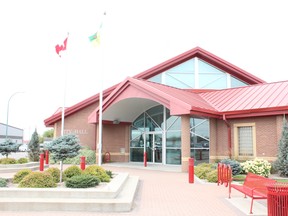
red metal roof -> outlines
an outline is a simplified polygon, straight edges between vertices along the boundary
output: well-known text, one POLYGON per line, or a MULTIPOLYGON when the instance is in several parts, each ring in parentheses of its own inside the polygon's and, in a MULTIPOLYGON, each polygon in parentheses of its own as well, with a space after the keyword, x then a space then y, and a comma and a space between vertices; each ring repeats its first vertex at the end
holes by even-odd
MULTIPOLYGON (((248 84, 255 84, 264 83, 266 82, 257 77, 241 69, 203 49, 199 47, 190 50, 158 65, 139 74, 133 77, 139 79, 148 79, 168 69, 184 62, 192 58, 197 57, 224 71, 245 82, 248 84)), ((70 107, 65 110, 65 116, 68 116, 86 107, 96 103, 99 101, 99 94, 90 97, 70 107)), ((55 114, 44 120, 44 124, 47 126, 53 126, 53 124, 61 119, 61 112, 55 114)), ((108 96, 119 84, 119 83, 103 91, 103 96, 104 98, 108 96)))
POLYGON ((288 81, 283 81, 281 82, 269 83, 249 86, 245 87, 236 88, 221 90, 214 91, 202 93, 199 94, 202 98, 212 106, 220 113, 227 115, 230 115, 230 117, 242 117, 247 116, 247 114, 255 113, 255 115, 264 115, 280 113, 287 112, 288 110, 288 81))

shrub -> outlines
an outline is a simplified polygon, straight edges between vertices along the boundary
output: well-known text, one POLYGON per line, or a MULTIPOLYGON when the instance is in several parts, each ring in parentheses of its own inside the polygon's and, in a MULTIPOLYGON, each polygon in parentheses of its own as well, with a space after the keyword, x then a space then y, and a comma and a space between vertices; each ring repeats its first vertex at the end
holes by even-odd
POLYGON ((198 178, 202 179, 206 179, 207 175, 210 171, 214 170, 213 165, 214 164, 205 163, 201 163, 194 167, 194 173, 198 178))
POLYGON ((98 185, 99 185, 100 181, 98 177, 90 175, 76 175, 78 176, 74 176, 68 179, 67 180, 65 183, 66 187, 71 188, 85 188, 94 187, 98 185))
POLYGON ((252 173, 257 174, 262 176, 267 177, 270 175, 271 165, 267 160, 255 158, 254 160, 251 160, 241 163, 242 168, 245 173, 251 172, 252 173))
POLYGON ((23 178, 30 174, 31 172, 32 174, 32 170, 28 169, 24 169, 19 171, 13 176, 13 178, 12 182, 17 184, 21 182, 23 178))
POLYGON ((82 170, 77 166, 75 165, 73 165, 69 167, 64 170, 64 174, 65 178, 70 178, 74 176, 80 175, 82 174, 82 170))
POLYGON ((106 174, 111 178, 109 179, 113 178, 113 174, 112 171, 108 170, 106 170, 106 174))
POLYGON ((12 158, 4 158, 2 159, 1 160, 1 164, 16 164, 17 163, 16 159, 12 158))
POLYGON ((80 157, 83 156, 85 157, 85 162, 88 166, 89 165, 95 164, 96 158, 95 153, 96 152, 87 148, 85 148, 80 150, 78 155, 72 158, 68 158, 63 161, 63 164, 72 164, 79 165, 80 163, 80 157))
POLYGON ((232 170, 232 174, 233 176, 242 173, 242 168, 240 162, 237 161, 232 159, 224 159, 220 161, 220 163, 228 165, 230 165, 232 170))
POLYGON ((99 178, 101 182, 108 182, 110 181, 110 177, 109 176, 103 168, 97 165, 91 165, 89 166, 85 169, 83 173, 86 174, 95 176, 99 178))
POLYGON ((19 158, 17 161, 18 164, 21 164, 28 163, 28 159, 26 158, 19 158))
POLYGON ((59 169, 55 167, 52 167, 48 168, 45 172, 49 173, 53 178, 53 179, 55 183, 59 183, 60 181, 60 169, 59 169))
POLYGON ((52 176, 47 172, 33 172, 31 173, 22 179, 23 180, 19 183, 19 187, 24 188, 24 187, 31 188, 47 188, 56 187, 57 185, 54 181, 52 176))
POLYGON ((1 178, 0 179, 0 187, 7 187, 8 181, 7 179, 1 178))
POLYGON ((208 182, 216 183, 218 180, 217 170, 215 169, 213 170, 211 170, 211 171, 207 173, 206 178, 208 182))

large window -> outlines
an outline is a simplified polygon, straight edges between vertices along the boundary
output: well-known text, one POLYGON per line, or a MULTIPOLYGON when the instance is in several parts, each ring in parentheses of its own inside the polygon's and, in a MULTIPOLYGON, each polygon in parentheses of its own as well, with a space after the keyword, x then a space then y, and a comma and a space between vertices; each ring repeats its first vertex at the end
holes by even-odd
POLYGON ((233 87, 247 86, 247 84, 225 72, 215 67, 204 61, 197 58, 193 58, 168 70, 149 79, 151 81, 182 89, 192 88, 201 89, 224 89, 228 88, 233 87))
POLYGON ((196 165, 204 162, 209 163, 209 150, 210 142, 209 123, 209 119, 201 118, 190 118, 190 156, 194 158, 194 161, 196 165))
POLYGON ((253 157, 255 156, 256 148, 256 143, 255 124, 253 123, 249 123, 247 124, 238 124, 234 125, 234 135, 235 151, 235 156, 240 158, 253 157))

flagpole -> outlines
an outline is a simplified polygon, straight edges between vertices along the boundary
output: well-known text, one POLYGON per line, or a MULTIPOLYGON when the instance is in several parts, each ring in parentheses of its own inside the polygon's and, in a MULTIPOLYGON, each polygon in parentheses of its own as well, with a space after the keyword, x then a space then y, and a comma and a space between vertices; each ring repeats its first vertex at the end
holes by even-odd
MULTIPOLYGON (((102 155, 103 129, 103 79, 100 79, 100 84, 99 103, 99 113, 98 132, 99 139, 98 148, 98 154, 99 156, 98 161, 98 165, 101 166, 102 164, 102 155)), ((102 30, 102 35, 104 39, 104 40, 100 39, 101 41, 99 46, 100 50, 101 65, 100 69, 102 73, 100 74, 105 74, 104 69, 105 71, 104 60, 104 52, 103 45, 105 44, 105 32, 103 26, 106 14, 106 12, 104 12, 103 17, 102 23, 101 23, 100 27, 102 30)))
MULTIPOLYGON (((65 110, 66 95, 67 83, 67 71, 66 66, 63 62, 63 58, 62 60, 62 65, 64 65, 64 67, 63 67, 65 71, 64 74, 64 78, 63 95, 63 99, 61 119, 61 136, 65 135, 64 134, 64 128, 65 110)), ((67 48, 67 42, 69 35, 69 31, 66 38, 64 41, 62 45, 57 44, 55 47, 56 52, 61 59, 62 56, 60 54, 60 52, 65 51, 67 48)))

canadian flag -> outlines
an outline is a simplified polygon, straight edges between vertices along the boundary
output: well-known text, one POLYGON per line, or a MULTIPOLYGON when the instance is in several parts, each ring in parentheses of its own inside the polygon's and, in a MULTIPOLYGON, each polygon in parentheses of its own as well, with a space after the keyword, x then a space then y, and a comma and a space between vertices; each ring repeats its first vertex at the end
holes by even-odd
POLYGON ((59 56, 60 57, 61 57, 60 53, 61 51, 65 51, 67 46, 68 35, 67 37, 64 41, 63 44, 59 45, 58 43, 55 47, 56 52, 59 56))

